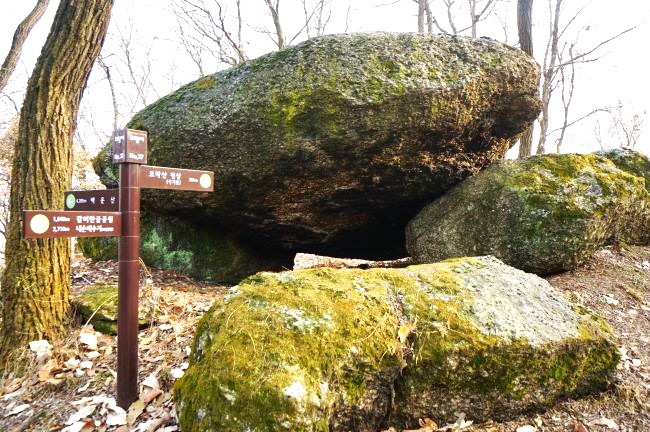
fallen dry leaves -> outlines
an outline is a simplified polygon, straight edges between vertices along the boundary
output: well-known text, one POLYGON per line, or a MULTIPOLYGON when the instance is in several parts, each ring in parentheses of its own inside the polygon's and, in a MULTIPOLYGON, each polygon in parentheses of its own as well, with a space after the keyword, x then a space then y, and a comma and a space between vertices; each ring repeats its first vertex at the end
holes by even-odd
MULTIPOLYGON (((116 338, 96 332, 89 325, 71 325, 69 337, 52 345, 47 341, 33 341, 21 356, 29 359, 28 373, 22 376, 10 373, 0 381, 0 431, 40 430, 70 432, 105 431, 173 432, 177 430, 175 411, 171 393, 174 381, 181 377, 189 365, 188 360, 195 325, 200 317, 224 291, 223 286, 201 284, 173 273, 147 270, 141 283, 141 303, 154 303, 159 312, 158 321, 139 333, 139 353, 140 397, 127 411, 117 406, 115 400, 116 338)), ((82 290, 87 286, 95 284, 115 284, 117 280, 116 262, 93 263, 82 259, 73 266, 73 290, 82 290)), ((19 372, 21 361, 16 361, 16 372, 19 372)))

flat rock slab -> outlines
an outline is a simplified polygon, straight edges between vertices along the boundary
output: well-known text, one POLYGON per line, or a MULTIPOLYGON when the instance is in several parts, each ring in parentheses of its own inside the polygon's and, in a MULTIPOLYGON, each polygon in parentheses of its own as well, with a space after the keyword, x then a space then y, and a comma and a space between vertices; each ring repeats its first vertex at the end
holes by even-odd
POLYGON ((516 161, 503 161, 493 165, 463 182, 447 194, 428 205, 408 224, 406 231, 407 249, 416 262, 435 262, 445 258, 490 254, 519 269, 543 275, 556 273, 572 269, 583 263, 601 246, 617 241, 646 245, 650 240, 650 196, 647 191, 643 171, 647 158, 637 153, 615 153, 620 156, 615 159, 621 170, 610 159, 597 155, 581 155, 571 154, 538 156, 516 161))
MULTIPOLYGON (((267 248, 345 256, 362 256, 372 259, 388 259, 404 255, 403 227, 419 209, 463 179, 504 156, 522 130, 537 117, 541 105, 537 93, 539 67, 523 52, 493 40, 416 34, 373 33, 332 35, 313 39, 190 83, 138 113, 128 126, 149 132, 149 164, 213 170, 215 174, 215 194, 187 198, 187 194, 147 191, 143 195, 142 208, 153 213, 171 213, 198 221, 197 229, 223 229, 267 248)), ((111 183, 110 171, 97 164, 105 182, 111 183)))
POLYGON ((562 398, 573 397, 606 388, 610 384, 620 354, 607 324, 583 308, 571 304, 543 279, 510 267, 491 257, 478 257, 396 269, 309 269, 290 272, 255 274, 231 289, 223 302, 216 303, 199 323, 192 351, 191 366, 174 388, 181 430, 276 431, 280 430, 379 431, 391 426, 416 429, 419 418, 429 417, 442 424, 456 419, 455 412, 471 413, 472 420, 505 419, 529 410, 547 407, 562 398))

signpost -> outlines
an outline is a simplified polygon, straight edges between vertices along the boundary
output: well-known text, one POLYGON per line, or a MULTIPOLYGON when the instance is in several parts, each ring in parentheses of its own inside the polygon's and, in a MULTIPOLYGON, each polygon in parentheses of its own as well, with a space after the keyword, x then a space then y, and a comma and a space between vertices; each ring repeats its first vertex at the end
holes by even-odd
POLYGON ((111 211, 115 212, 119 211, 119 193, 118 189, 106 189, 102 190, 68 191, 64 192, 65 210, 74 210, 78 211, 93 210, 111 211))
POLYGON ((214 172, 144 165, 147 161, 147 132, 125 129, 115 132, 113 161, 120 165, 120 176, 119 189, 65 192, 65 211, 39 210, 24 210, 24 237, 29 239, 46 238, 61 238, 87 236, 119 236, 118 293, 117 404, 126 409, 138 398, 138 309, 140 234, 140 188, 149 188, 213 192, 214 172))

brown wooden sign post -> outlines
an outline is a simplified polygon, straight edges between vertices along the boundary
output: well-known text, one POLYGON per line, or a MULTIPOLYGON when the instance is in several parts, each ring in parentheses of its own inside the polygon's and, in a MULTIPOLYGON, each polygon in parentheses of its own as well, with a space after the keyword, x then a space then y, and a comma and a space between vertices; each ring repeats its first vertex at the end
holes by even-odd
POLYGON ((140 232, 140 188, 152 188, 212 192, 214 175, 209 171, 150 166, 144 165, 147 161, 147 132, 126 129, 115 132, 113 162, 120 165, 120 179, 119 190, 65 191, 65 211, 24 210, 24 237, 29 239, 89 236, 119 236, 118 292, 117 404, 126 410, 138 397, 138 319, 140 232))

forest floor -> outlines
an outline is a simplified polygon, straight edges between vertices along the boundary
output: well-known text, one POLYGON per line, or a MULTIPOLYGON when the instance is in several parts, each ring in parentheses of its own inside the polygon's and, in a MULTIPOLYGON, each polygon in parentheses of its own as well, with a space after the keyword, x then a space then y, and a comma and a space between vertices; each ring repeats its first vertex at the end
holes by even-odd
MULTIPOLYGON (((172 396, 174 382, 188 366, 188 354, 197 321, 213 302, 221 299, 227 287, 202 284, 169 272, 151 270, 145 273, 141 303, 148 303, 159 311, 157 322, 139 332, 140 399, 126 412, 115 406, 116 337, 99 334, 82 323, 70 323, 68 337, 53 345, 36 343, 15 360, 16 370, 0 379, 0 431, 131 431, 170 432, 178 430, 172 396)), ((456 424, 438 426, 423 420, 419 432, 448 431, 525 432, 544 431, 596 432, 601 431, 650 431, 650 247, 609 247, 598 251, 587 264, 574 271, 550 277, 548 281, 571 299, 600 313, 615 330, 622 355, 615 384, 607 392, 578 400, 568 400, 547 411, 519 417, 508 422, 472 423, 472 412, 463 413, 456 424)), ((79 259, 73 265, 73 292, 94 284, 117 284, 117 268, 114 262, 93 263, 79 259)))

